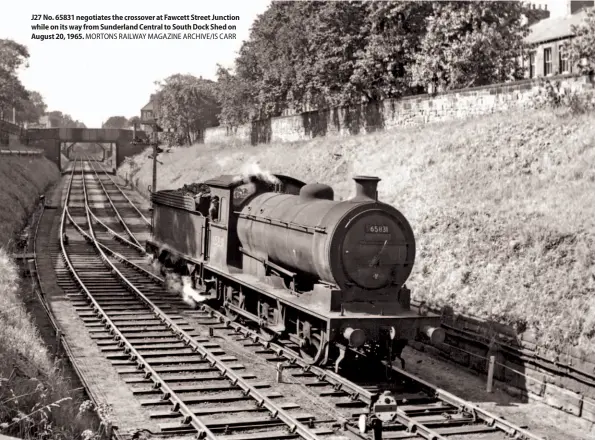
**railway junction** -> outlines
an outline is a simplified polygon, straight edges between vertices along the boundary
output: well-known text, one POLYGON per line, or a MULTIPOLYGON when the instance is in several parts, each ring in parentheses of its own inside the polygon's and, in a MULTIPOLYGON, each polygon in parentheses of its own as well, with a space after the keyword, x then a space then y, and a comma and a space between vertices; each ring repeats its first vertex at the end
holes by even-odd
POLYGON ((113 438, 137 438, 141 430, 156 438, 200 438, 238 440, 306 438, 311 439, 546 439, 539 427, 520 425, 446 391, 410 371, 391 365, 373 365, 365 375, 357 372, 341 374, 306 361, 289 341, 275 340, 205 304, 198 305, 186 297, 183 280, 168 280, 145 252, 144 244, 151 236, 151 211, 148 203, 120 183, 103 161, 78 156, 75 148, 62 182, 46 204, 48 208, 37 225, 33 252, 36 277, 46 305, 53 317, 64 356, 69 357, 95 405, 109 407, 105 415, 106 433, 113 438))

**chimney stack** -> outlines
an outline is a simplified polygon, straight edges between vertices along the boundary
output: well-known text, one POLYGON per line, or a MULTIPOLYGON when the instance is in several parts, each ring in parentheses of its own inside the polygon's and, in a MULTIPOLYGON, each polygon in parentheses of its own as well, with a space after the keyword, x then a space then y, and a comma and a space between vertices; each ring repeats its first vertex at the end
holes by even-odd
POLYGON ((381 179, 377 177, 367 176, 356 176, 353 178, 356 184, 356 195, 353 199, 368 199, 377 200, 377 189, 378 183, 381 179))

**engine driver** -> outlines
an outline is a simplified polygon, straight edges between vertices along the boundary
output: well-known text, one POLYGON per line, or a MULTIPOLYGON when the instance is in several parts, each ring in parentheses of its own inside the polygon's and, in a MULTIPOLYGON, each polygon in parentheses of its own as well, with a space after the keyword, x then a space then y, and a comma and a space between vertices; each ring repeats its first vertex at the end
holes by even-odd
POLYGON ((219 198, 217 197, 212 197, 211 199, 211 203, 209 209, 209 216, 211 220, 212 221, 216 221, 218 220, 219 202, 219 198))

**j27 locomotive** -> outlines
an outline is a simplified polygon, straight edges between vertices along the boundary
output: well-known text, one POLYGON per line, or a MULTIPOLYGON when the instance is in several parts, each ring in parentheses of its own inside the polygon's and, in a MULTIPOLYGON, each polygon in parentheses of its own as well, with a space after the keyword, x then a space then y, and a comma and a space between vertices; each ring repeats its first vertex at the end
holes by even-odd
POLYGON ((205 194, 196 198, 173 190, 163 190, 152 194, 153 210, 153 236, 147 243, 147 250, 168 270, 190 277, 197 292, 196 302, 208 301, 223 309, 230 319, 241 319, 255 324, 266 339, 278 338, 296 344, 303 358, 313 364, 324 365, 334 361, 336 370, 347 355, 361 353, 384 360, 402 359, 401 353, 408 340, 419 338, 440 342, 445 338, 437 315, 414 312, 410 306, 410 290, 404 285, 412 270, 415 258, 415 238, 409 222, 396 208, 377 200, 378 177, 354 176, 356 196, 346 201, 335 201, 332 187, 321 184, 308 184, 287 176, 275 175, 271 178, 224 175, 204 182, 205 194))

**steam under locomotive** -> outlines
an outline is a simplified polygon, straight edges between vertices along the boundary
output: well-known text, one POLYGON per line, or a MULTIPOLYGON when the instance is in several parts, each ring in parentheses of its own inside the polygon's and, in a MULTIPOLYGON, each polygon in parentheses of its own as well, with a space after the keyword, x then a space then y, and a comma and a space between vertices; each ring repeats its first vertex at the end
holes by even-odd
POLYGON ((442 342, 444 335, 437 315, 422 315, 410 309, 410 292, 404 284, 412 270, 415 258, 415 237, 407 219, 395 208, 377 200, 378 177, 355 176, 356 196, 348 200, 335 202, 333 188, 322 184, 308 184, 287 176, 277 175, 271 178, 224 175, 203 183, 206 190, 195 198, 170 189, 153 193, 153 235, 146 248, 168 269, 190 277, 198 294, 193 300, 215 302, 232 319, 240 318, 257 326, 264 337, 288 340, 296 344, 303 358, 313 364, 324 365, 334 361, 336 369, 347 354, 361 352, 386 360, 401 358, 401 352, 408 340, 420 337, 442 342))

